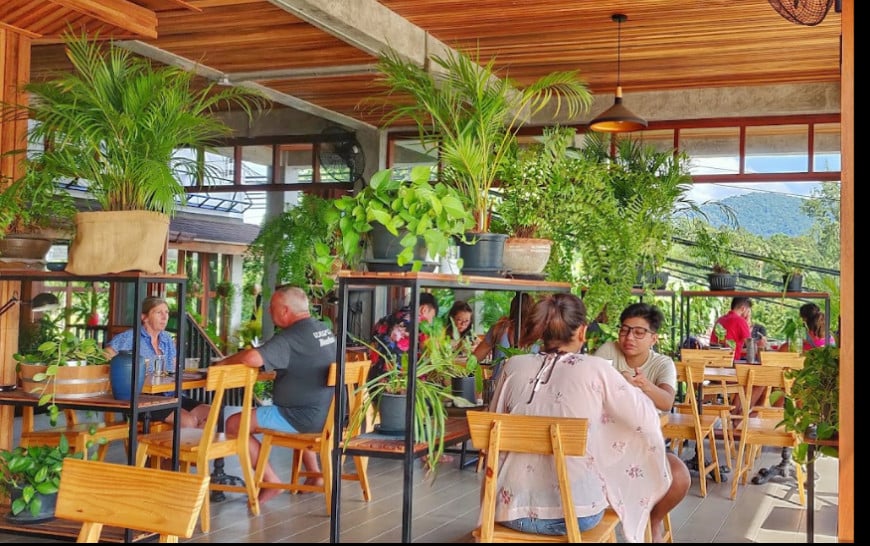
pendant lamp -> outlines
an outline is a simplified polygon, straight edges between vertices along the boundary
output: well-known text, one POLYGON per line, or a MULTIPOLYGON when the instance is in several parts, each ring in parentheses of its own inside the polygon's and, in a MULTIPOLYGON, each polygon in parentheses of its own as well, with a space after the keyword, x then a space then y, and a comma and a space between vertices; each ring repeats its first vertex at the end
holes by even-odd
POLYGON ((621 25, 627 18, 626 14, 616 13, 611 16, 613 21, 617 23, 618 27, 617 56, 617 78, 614 105, 600 114, 590 122, 589 129, 595 131, 613 133, 636 131, 647 127, 647 121, 632 112, 622 104, 622 92, 620 76, 621 54, 621 25))

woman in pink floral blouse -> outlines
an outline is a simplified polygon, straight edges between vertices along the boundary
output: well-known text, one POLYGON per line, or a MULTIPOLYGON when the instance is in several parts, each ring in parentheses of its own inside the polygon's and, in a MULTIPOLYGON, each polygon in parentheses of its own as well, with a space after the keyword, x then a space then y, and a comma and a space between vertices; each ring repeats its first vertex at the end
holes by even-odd
MULTIPOLYGON (((648 520, 652 523, 654 539, 661 539, 663 517, 686 496, 690 483, 690 474, 681 460, 666 451, 658 412, 649 397, 629 383, 606 359, 579 353, 584 342, 587 323, 585 306, 579 298, 570 294, 555 294, 538 302, 525 326, 521 342, 525 347, 539 340, 541 353, 515 356, 507 359, 497 382, 490 407, 491 411, 515 414, 587 418, 589 422, 587 455, 567 461, 580 531, 596 526, 609 504, 621 518, 626 541, 641 543, 648 520)), ((567 534, 552 456, 508 453, 503 455, 498 476, 498 495, 501 500, 496 509, 496 521, 515 530, 554 535, 567 534)))

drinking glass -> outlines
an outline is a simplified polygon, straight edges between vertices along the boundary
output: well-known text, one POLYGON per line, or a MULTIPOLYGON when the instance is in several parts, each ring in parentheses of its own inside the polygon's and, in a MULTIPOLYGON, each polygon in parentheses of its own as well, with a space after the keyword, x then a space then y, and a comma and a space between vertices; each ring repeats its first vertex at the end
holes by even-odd
POLYGON ((153 358, 154 368, 154 375, 157 377, 163 377, 168 375, 167 364, 167 360, 165 355, 158 355, 153 358))

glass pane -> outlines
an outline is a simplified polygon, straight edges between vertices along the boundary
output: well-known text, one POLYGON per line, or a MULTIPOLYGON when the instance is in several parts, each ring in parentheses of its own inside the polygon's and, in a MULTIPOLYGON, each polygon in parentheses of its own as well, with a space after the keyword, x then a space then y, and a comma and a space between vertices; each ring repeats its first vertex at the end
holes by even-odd
POLYGON ((433 180, 436 175, 438 162, 438 151, 435 143, 423 145, 418 138, 392 139, 389 144, 391 161, 390 167, 394 170, 393 176, 401 178, 407 177, 412 167, 422 165, 428 165, 432 167, 432 174, 433 180))
POLYGON ((808 125, 777 125, 775 126, 751 126, 746 128, 746 173, 801 172, 809 171, 808 152, 808 125))
POLYGON ((279 151, 279 163, 277 167, 277 182, 286 184, 307 183, 311 183, 313 175, 313 144, 285 144, 280 146, 279 151))
POLYGON ((739 127, 714 128, 685 129, 681 130, 679 146, 680 150, 686 152, 690 158, 690 171, 692 175, 739 174, 739 127))
POLYGON ((270 145, 258 145, 256 146, 246 146, 242 147, 242 159, 241 184, 246 185, 259 185, 272 183, 272 153, 273 147, 270 145))
POLYGON ((644 130, 639 132, 638 140, 646 147, 651 147, 660 152, 663 151, 672 151, 674 148, 674 130, 670 129, 663 130, 644 130))
POLYGON ((813 170, 817 172, 841 171, 841 162, 840 123, 833 123, 831 124, 816 124, 814 127, 814 159, 813 170))

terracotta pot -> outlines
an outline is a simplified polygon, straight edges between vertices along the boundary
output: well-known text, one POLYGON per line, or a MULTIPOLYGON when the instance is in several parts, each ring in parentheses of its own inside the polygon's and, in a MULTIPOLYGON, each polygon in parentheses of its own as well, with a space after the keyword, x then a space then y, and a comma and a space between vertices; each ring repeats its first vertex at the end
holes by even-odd
POLYGON ((552 240, 536 238, 517 238, 513 237, 507 239, 504 244, 503 261, 505 268, 514 274, 541 274, 546 266, 550 256, 552 244, 552 240))

